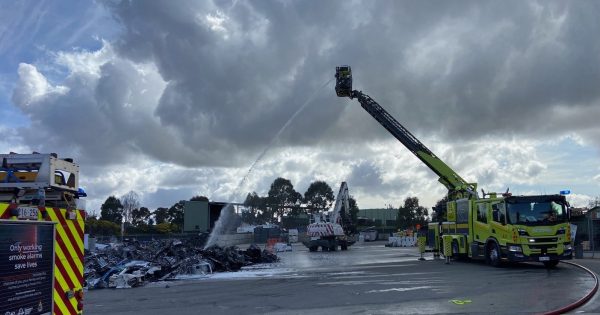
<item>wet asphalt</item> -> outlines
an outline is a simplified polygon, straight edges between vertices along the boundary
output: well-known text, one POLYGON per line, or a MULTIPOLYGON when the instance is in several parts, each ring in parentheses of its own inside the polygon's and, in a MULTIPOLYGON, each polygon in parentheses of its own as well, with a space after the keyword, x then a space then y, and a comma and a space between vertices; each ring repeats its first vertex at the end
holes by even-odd
MULTIPOLYGON (((578 300, 594 286, 591 276, 575 267, 560 263, 555 269, 548 270, 540 264, 519 264, 496 268, 474 261, 456 261, 448 265, 427 255, 427 261, 419 261, 417 248, 387 248, 381 242, 354 244, 348 251, 310 253, 301 244, 293 245, 293 251, 279 253, 282 262, 258 266, 234 273, 220 273, 208 276, 169 282, 153 283, 137 288, 92 290, 85 293, 85 314, 415 314, 482 313, 515 314, 541 313, 559 308, 578 300)), ((572 313, 596 313, 600 311, 600 301, 595 298, 572 313)), ((582 259, 572 261, 600 271, 600 259, 582 259)))

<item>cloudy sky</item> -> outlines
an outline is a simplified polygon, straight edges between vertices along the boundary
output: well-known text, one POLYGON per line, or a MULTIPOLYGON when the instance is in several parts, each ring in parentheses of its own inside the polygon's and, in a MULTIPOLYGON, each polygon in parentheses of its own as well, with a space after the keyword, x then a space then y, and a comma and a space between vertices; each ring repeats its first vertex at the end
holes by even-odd
POLYGON ((313 180, 326 180, 336 192, 340 181, 346 181, 360 208, 399 206, 407 196, 417 196, 428 208, 445 194, 435 175, 364 111, 355 100, 336 98, 333 77, 336 65, 349 64, 353 69, 355 88, 368 93, 464 178, 491 192, 509 189, 515 194, 552 194, 570 188, 572 205, 586 205, 589 199, 600 195, 600 19, 599 1, 119 1, 30 1, 3 1, 0 20, 0 152, 55 152, 64 157, 73 157, 81 166, 81 185, 88 191, 88 210, 94 211, 110 195, 121 196, 131 190, 139 194, 143 205, 152 209, 202 194, 215 201, 242 201, 249 191, 265 195, 275 177, 287 177, 302 194, 313 180))

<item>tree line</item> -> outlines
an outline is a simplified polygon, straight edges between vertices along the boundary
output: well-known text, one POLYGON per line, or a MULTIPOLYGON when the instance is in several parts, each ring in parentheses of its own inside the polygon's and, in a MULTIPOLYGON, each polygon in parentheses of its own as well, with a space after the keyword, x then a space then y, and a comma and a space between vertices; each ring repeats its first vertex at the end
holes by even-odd
MULTIPOLYGON (((160 207, 151 212, 148 207, 141 206, 138 194, 131 191, 121 197, 109 196, 101 206, 99 216, 89 215, 86 221, 86 233, 97 235, 120 235, 122 223, 126 234, 163 233, 181 232, 184 221, 183 207, 185 200, 181 200, 169 207, 160 207)), ((244 203, 244 209, 241 214, 243 222, 250 224, 280 223, 284 217, 291 217, 316 211, 324 211, 332 207, 335 200, 333 189, 324 181, 313 181, 303 195, 296 191, 290 180, 281 177, 274 180, 266 196, 259 196, 256 192, 248 193, 244 203)), ((358 208, 355 198, 349 197, 349 216, 356 223, 358 208)), ((210 201, 206 196, 193 196, 189 201, 210 201)))
MULTIPOLYGON (((109 196, 101 206, 99 216, 89 215, 86 221, 86 233, 97 235, 120 235, 122 223, 126 234, 158 233, 162 234, 182 231, 184 220, 183 208, 185 200, 181 200, 169 207, 159 207, 153 211, 146 207, 140 205, 139 196, 133 190, 121 197, 109 196)), ((254 225, 270 223, 280 223, 286 218, 329 210, 334 205, 335 196, 331 186, 324 181, 313 181, 303 194, 296 191, 290 180, 280 177, 274 180, 265 196, 260 196, 256 192, 248 193, 243 203, 244 208, 241 214, 243 222, 254 225)), ((397 208, 396 228, 403 230, 414 227, 418 224, 422 226, 426 225, 430 218, 428 209, 420 205, 418 197, 407 197, 402 205, 397 208)), ((349 196, 349 211, 348 215, 352 222, 357 223, 359 209, 355 197, 349 196)), ((437 202, 431 217, 432 220, 437 220, 441 216, 445 216, 445 205, 447 201, 446 197, 437 202)), ((207 197, 199 195, 189 199, 189 201, 210 201, 207 197)))
MULTIPOLYGON (((87 216, 85 228, 87 233, 95 235, 120 235, 122 225, 126 234, 133 234, 156 233, 163 234, 177 232, 181 232, 184 220, 183 209, 185 200, 181 200, 169 207, 159 207, 152 212, 146 207, 140 206, 139 195, 132 190, 120 198, 113 196, 109 196, 101 206, 100 211, 100 216, 92 215, 87 216)), ((191 201, 208 201, 208 198, 204 196, 195 196, 189 199, 191 201)))
MULTIPOLYGON (((266 196, 259 196, 256 192, 248 193, 244 203, 246 211, 242 212, 242 221, 251 224, 277 223, 282 221, 284 217, 295 217, 299 215, 315 212, 325 211, 331 208, 335 200, 334 193, 331 187, 324 181, 315 181, 311 183, 304 194, 297 192, 290 180, 279 177, 272 183, 266 196)), ((347 214, 352 221, 356 222, 359 208, 354 197, 349 196, 349 209, 347 214)))

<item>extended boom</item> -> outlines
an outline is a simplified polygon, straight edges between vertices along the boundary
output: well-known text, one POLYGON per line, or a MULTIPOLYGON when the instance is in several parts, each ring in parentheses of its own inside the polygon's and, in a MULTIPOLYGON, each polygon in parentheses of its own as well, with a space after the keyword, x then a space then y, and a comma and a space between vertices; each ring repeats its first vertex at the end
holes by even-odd
POLYGON ((339 97, 348 97, 351 99, 356 98, 364 109, 408 149, 414 154, 435 173, 439 176, 438 181, 444 185, 448 190, 449 200, 453 200, 462 198, 477 199, 477 184, 467 182, 433 153, 382 107, 368 95, 356 90, 352 90, 352 77, 351 70, 349 66, 336 67, 336 92, 339 97))

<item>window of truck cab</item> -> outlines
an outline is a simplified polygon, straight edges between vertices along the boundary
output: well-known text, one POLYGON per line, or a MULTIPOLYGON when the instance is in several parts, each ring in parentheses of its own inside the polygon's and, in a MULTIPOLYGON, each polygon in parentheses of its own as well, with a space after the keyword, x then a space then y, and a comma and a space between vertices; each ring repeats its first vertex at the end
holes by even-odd
POLYGON ((506 223, 506 208, 504 203, 502 202, 498 203, 492 204, 492 220, 503 225, 507 224, 506 223))
POLYGON ((487 204, 485 203, 480 203, 478 204, 477 205, 477 221, 484 223, 487 223, 487 204))
POLYGON ((515 200, 517 201, 507 202, 508 217, 511 224, 538 225, 542 225, 562 223, 567 221, 567 214, 565 205, 553 200, 529 200, 523 201, 515 200))

